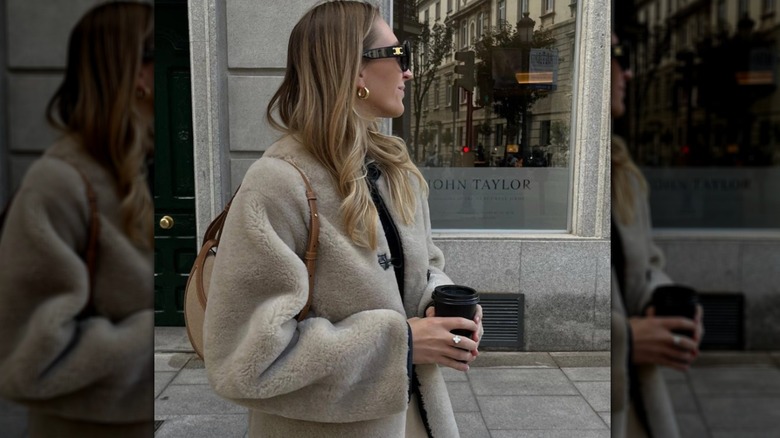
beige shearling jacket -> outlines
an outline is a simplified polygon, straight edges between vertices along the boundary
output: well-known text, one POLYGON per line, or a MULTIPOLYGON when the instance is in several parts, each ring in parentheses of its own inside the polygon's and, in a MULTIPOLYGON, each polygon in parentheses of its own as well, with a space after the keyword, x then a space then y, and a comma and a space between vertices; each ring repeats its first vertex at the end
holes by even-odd
MULTIPOLYGON (((402 242, 405 272, 405 296, 402 302, 393 269, 384 269, 378 260, 391 253, 377 216, 377 250, 358 247, 347 237, 339 208, 343 201, 326 169, 297 142, 288 136, 272 145, 248 171, 228 215, 213 272, 204 328, 205 362, 211 384, 220 395, 250 408, 250 437, 345 437, 404 438, 409 386, 407 363, 409 348, 407 317, 423 316, 435 285, 452 283, 443 272, 444 261, 441 251, 432 243, 427 199, 420 194, 413 224, 407 226, 391 211, 402 242), (302 259, 306 245, 309 209, 301 176, 284 158, 292 160, 305 172, 318 196, 319 219, 321 224, 313 300, 308 318, 296 323, 295 316, 307 302, 308 286, 307 272, 302 259)), ((459 437, 444 380, 436 365, 416 365, 424 414, 434 438, 459 437)), ((384 179, 380 177, 377 185, 384 199, 389 199, 384 179)))
POLYGON ((64 138, 51 147, 29 169, 12 203, 0 242, 0 340, 0 396, 25 404, 31 411, 31 430, 46 427, 47 418, 57 424, 58 436, 71 436, 67 431, 73 425, 73 436, 87 436, 84 431, 90 424, 115 425, 126 430, 131 423, 153 424, 153 250, 138 248, 121 230, 120 208, 114 179, 72 140, 64 138), (96 192, 100 226, 93 294, 96 316, 76 320, 89 295, 89 274, 82 255, 87 244, 89 210, 85 184, 74 166, 82 171, 96 192))
MULTIPOLYGON (((635 407, 629 398, 629 372, 627 367, 629 359, 629 317, 643 315, 644 308, 650 301, 655 287, 673 283, 663 270, 664 262, 663 254, 653 241, 649 207, 646 196, 637 195, 634 204, 634 221, 626 225, 613 218, 623 244, 625 263, 625 290, 622 294, 613 268, 611 288, 612 292, 611 351, 612 364, 611 401, 612 418, 611 427, 613 437, 637 437, 650 436, 660 438, 675 438, 680 436, 668 391, 659 367, 654 365, 642 365, 637 367, 639 385, 645 411, 652 434, 648 435, 638 418, 635 407)), ((636 183, 634 192, 642 194, 636 183)))

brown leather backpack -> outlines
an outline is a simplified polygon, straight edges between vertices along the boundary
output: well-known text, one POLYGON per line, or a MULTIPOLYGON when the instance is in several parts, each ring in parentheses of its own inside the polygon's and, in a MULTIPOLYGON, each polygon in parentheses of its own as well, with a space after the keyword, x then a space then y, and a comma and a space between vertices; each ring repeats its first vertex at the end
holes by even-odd
MULTIPOLYGON (((232 197, 221 213, 211 222, 206 231, 201 248, 191 269, 185 289, 184 312, 186 329, 191 343, 198 356, 203 358, 203 327, 211 277, 214 262, 221 237, 221 233, 233 199, 232 197)), ((319 223, 315 193, 303 171, 290 161, 288 161, 302 176, 310 209, 310 216, 308 240, 304 260, 308 271, 309 285, 309 291, 307 303, 296 317, 298 321, 304 320, 311 306, 319 231, 319 223)))

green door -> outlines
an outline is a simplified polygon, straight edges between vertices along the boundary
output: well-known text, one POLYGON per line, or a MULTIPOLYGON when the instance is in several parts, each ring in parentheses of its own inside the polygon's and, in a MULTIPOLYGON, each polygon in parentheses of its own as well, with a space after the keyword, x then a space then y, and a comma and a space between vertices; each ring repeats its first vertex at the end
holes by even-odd
POLYGON ((191 93, 189 55, 189 40, 186 1, 155 1, 155 162, 154 166, 155 242, 155 324, 159 326, 184 326, 183 307, 183 295, 189 270, 196 255, 195 195, 194 182, 191 93))

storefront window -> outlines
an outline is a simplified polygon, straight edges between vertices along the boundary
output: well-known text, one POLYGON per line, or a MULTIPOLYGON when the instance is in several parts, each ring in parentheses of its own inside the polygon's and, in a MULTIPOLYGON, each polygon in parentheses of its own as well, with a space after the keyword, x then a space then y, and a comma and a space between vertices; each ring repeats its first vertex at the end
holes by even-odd
POLYGON ((634 78, 629 82, 627 116, 615 125, 616 131, 625 137, 634 157, 648 179, 653 220, 655 227, 683 228, 780 229, 780 132, 780 93, 778 89, 778 59, 780 42, 776 17, 762 15, 758 8, 747 8, 747 2, 704 2, 690 8, 682 4, 650 23, 649 11, 658 10, 652 2, 643 3, 629 18, 635 20, 632 31, 620 37, 632 45, 637 56, 632 65, 634 78), (742 12, 739 16, 726 14, 727 6, 729 10, 742 12))
POLYGON ((441 22, 425 23, 425 12, 437 2, 425 0, 416 3, 417 17, 394 25, 396 35, 413 43, 412 80, 406 84, 406 115, 393 122, 393 132, 406 140, 412 157, 429 183, 432 226, 439 230, 540 230, 564 232, 568 230, 569 209, 572 102, 576 16, 568 4, 556 16, 555 22, 542 22, 540 5, 519 17, 515 8, 507 10, 505 1, 453 1, 453 10, 441 22), (451 105, 438 105, 443 91, 448 94, 442 98, 451 105), (504 21, 505 25, 489 26, 504 21))

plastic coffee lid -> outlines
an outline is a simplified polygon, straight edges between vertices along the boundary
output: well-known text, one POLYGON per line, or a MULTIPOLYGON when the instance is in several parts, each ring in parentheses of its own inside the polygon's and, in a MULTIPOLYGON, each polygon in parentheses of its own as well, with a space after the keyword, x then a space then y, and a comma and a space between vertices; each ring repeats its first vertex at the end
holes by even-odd
POLYGON ((437 301, 456 304, 475 304, 479 302, 479 296, 474 289, 466 286, 456 285, 444 285, 435 287, 432 297, 437 301))

